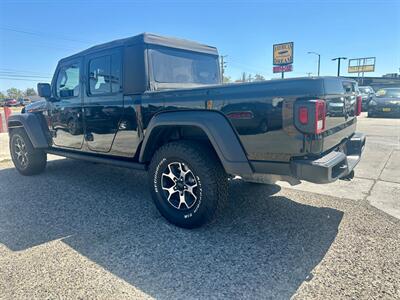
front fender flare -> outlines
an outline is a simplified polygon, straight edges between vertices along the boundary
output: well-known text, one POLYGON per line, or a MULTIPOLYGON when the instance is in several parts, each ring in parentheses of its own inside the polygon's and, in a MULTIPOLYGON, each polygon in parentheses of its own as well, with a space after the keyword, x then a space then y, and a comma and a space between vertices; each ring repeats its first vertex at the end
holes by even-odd
POLYGON ((7 125, 10 130, 14 128, 23 127, 27 134, 34 148, 49 148, 49 143, 43 130, 43 127, 41 126, 41 122, 37 115, 32 113, 24 113, 19 115, 11 115, 8 119, 7 125))
POLYGON ((164 127, 185 126, 192 126, 200 128, 207 136, 218 156, 226 172, 232 175, 239 175, 252 174, 253 171, 247 157, 244 149, 233 127, 223 114, 215 111, 191 110, 177 111, 163 112, 156 115, 152 118, 147 127, 144 138, 139 157, 139 162, 145 163, 151 160, 153 146, 155 142, 157 129, 164 127))

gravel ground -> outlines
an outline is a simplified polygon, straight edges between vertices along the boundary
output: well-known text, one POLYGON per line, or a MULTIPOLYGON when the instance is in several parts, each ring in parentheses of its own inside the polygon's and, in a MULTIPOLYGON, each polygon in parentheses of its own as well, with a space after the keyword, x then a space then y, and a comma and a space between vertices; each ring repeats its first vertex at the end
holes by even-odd
POLYGON ((294 298, 343 299, 400 298, 400 221, 370 206, 367 201, 355 201, 274 186, 257 185, 232 181, 230 188, 230 203, 214 223, 196 230, 183 230, 168 224, 159 214, 151 202, 145 173, 65 159, 50 161, 46 172, 38 176, 26 177, 20 176, 8 161, 0 164, 0 299, 39 298, 111 298, 206 299, 219 298, 282 299, 294 298))

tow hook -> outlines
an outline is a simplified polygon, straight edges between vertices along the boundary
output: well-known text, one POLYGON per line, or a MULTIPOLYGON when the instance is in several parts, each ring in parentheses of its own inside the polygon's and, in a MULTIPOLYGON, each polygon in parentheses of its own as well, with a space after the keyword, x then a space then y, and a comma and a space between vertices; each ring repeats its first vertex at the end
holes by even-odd
POLYGON ((352 170, 348 175, 342 176, 344 177, 339 178, 340 180, 349 181, 353 179, 354 177, 354 170, 352 170))

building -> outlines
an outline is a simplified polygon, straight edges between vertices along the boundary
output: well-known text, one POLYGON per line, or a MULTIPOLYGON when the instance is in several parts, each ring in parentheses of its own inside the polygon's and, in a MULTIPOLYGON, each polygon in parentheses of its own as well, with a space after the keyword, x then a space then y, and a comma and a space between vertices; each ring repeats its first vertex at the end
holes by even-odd
POLYGON ((400 75, 396 73, 392 73, 394 74, 388 74, 384 75, 381 77, 363 77, 365 78, 357 77, 351 77, 347 76, 345 77, 350 78, 357 81, 359 85, 367 86, 371 86, 376 90, 380 88, 389 87, 400 87, 400 75))

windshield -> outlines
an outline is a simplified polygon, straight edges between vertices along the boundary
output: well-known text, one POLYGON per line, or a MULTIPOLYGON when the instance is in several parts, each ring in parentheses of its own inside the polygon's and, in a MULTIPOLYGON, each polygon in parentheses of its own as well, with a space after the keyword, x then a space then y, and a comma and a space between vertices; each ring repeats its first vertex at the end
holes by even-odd
POLYGON ((161 48, 149 49, 154 81, 158 83, 181 84, 198 84, 202 85, 219 83, 219 74, 218 57, 211 55, 180 50, 161 48))
POLYGON ((380 89, 376 94, 377 97, 382 98, 400 98, 400 88, 391 88, 389 89, 380 89))

